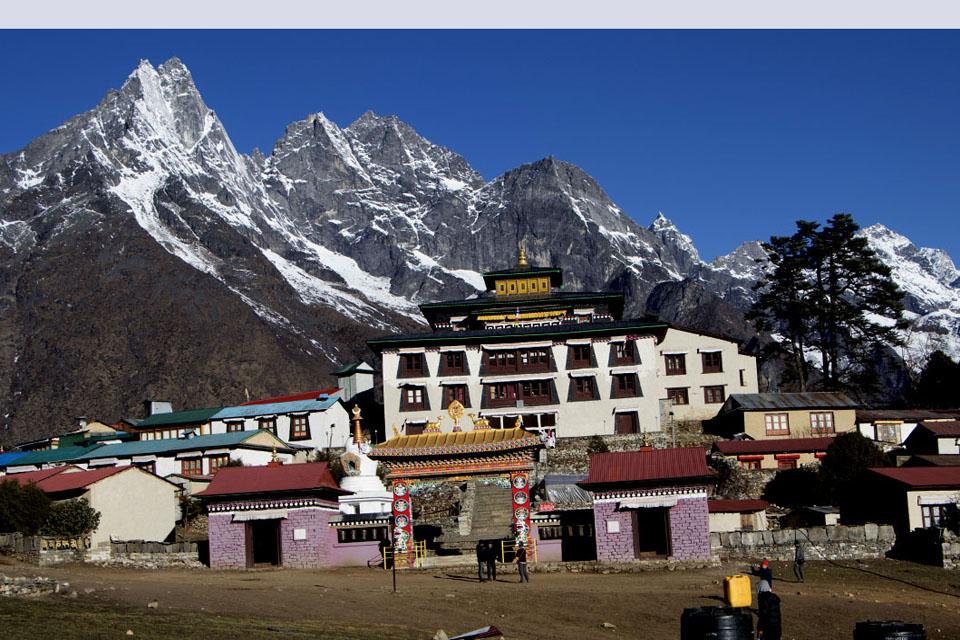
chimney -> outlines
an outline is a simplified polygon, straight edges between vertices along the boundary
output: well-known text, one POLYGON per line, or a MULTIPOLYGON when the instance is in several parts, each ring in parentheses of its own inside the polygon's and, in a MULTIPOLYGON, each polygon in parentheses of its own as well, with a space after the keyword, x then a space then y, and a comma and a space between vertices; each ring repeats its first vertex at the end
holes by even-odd
POLYGON ((76 425, 79 430, 83 430, 87 427, 88 421, 87 416, 77 416, 76 419, 76 425))
POLYGON ((54 437, 50 439, 50 449, 58 449, 60 444, 60 438, 58 437, 54 437))

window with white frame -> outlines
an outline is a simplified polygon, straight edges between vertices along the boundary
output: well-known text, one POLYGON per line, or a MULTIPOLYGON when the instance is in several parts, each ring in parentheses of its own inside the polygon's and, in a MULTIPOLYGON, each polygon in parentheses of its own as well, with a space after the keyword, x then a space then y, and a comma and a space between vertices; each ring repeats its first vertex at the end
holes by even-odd
POLYGON ((811 431, 814 433, 834 433, 834 416, 833 412, 811 412, 810 416, 811 426, 811 431))
POLYGON ((921 510, 923 522, 923 528, 940 527, 945 515, 946 511, 948 505, 942 504, 936 504, 932 505, 921 505, 921 510))
POLYGON ((765 427, 767 434, 776 435, 789 434, 789 419, 787 413, 764 414, 765 427))

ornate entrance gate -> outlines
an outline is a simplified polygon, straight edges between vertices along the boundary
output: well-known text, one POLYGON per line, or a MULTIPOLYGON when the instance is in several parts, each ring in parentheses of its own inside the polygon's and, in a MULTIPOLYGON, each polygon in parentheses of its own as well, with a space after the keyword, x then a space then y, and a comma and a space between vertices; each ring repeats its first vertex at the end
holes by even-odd
POLYGON ((431 431, 417 435, 397 436, 375 447, 369 455, 385 466, 393 497, 393 531, 396 561, 402 565, 404 556, 408 566, 413 564, 414 529, 412 495, 417 482, 428 480, 462 481, 489 478, 502 478, 509 481, 512 507, 512 533, 517 544, 530 545, 531 539, 529 483, 536 453, 542 446, 539 437, 520 428, 491 430, 482 419, 475 420, 473 431, 439 432, 439 418, 431 431))

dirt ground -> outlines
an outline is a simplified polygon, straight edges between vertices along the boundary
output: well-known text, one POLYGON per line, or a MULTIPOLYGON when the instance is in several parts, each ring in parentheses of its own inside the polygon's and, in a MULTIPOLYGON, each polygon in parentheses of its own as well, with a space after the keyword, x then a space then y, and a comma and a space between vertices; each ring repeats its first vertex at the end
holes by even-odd
MULTIPOLYGON (((295 636, 361 638, 431 638, 439 628, 451 635, 490 624, 498 626, 507 638, 574 640, 611 637, 677 640, 682 608, 720 604, 723 576, 743 571, 745 564, 698 570, 662 571, 633 574, 532 573, 530 584, 517 584, 515 570, 506 567, 495 583, 479 584, 470 569, 398 573, 398 593, 392 593, 390 573, 375 569, 316 570, 261 570, 241 572, 202 570, 140 570, 81 566, 42 568, 8 564, 0 567, 4 575, 43 575, 66 581, 80 594, 68 606, 95 610, 110 623, 70 637, 121 637, 128 622, 141 626, 137 637, 163 637, 159 630, 176 619, 197 632, 168 628, 182 638, 215 638, 242 635, 247 638, 295 636), (160 605, 148 613, 147 605, 154 600, 160 605), (602 623, 612 623, 616 629, 603 629, 602 623)), ((785 640, 851 639, 855 621, 870 619, 901 619, 924 624, 930 639, 960 639, 960 573, 890 560, 840 563, 809 562, 805 584, 776 579, 774 587, 782 599, 785 640)), ((9 600, 0 604, 0 628, 50 624, 51 637, 61 637, 71 618, 50 621, 45 601, 20 600, 14 608, 9 600)), ((773 563, 776 576, 789 576, 789 564, 773 563)))

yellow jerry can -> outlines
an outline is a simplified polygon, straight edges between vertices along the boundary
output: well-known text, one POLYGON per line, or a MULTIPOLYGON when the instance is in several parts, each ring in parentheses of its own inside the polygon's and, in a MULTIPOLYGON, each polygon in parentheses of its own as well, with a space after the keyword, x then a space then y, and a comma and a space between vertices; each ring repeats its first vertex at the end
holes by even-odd
POLYGON ((733 607, 748 607, 752 606, 752 593, 751 582, 749 576, 743 575, 733 575, 725 577, 724 582, 724 598, 728 606, 733 607))

